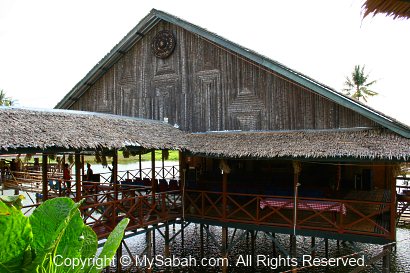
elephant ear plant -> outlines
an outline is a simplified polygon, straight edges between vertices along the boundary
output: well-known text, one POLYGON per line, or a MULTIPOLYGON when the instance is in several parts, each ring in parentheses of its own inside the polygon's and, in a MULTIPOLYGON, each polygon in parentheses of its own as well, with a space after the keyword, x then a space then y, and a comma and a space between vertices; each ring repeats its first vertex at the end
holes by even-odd
POLYGON ((43 203, 28 217, 24 216, 19 207, 18 199, 0 197, 0 272, 5 273, 35 272, 40 273, 55 273, 70 272, 98 273, 110 264, 120 244, 129 221, 128 219, 123 219, 111 233, 98 257, 97 254, 98 241, 95 232, 89 227, 83 223, 79 209, 81 202, 77 203, 68 198, 54 198, 43 203))

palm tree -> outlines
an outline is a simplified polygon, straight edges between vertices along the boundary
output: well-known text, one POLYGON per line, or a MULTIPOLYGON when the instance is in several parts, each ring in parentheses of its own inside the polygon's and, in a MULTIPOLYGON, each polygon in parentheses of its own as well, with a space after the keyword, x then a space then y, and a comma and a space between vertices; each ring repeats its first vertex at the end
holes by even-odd
POLYGON ((344 90, 346 95, 350 96, 358 101, 362 98, 366 103, 368 96, 373 96, 378 95, 378 93, 369 89, 370 86, 377 82, 376 80, 369 82, 368 81, 369 74, 365 75, 364 70, 365 66, 356 65, 350 79, 348 76, 345 83, 346 88, 344 90))
POLYGON ((14 99, 13 101, 10 97, 6 97, 6 92, 5 94, 4 90, 0 90, 0 106, 12 106, 14 103, 14 99))

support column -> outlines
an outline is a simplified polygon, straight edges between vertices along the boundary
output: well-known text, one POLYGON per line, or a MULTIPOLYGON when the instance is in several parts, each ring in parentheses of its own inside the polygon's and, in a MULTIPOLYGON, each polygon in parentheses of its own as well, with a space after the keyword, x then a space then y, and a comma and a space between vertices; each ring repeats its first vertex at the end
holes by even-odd
POLYGON ((184 230, 185 229, 184 225, 184 221, 181 221, 181 243, 182 253, 182 257, 185 256, 185 249, 184 230))
POLYGON ((384 246, 383 249, 386 252, 384 256, 383 255, 382 266, 382 272, 385 273, 390 273, 390 260, 391 246, 384 246))
POLYGON ((204 237, 203 239, 204 233, 203 231, 204 227, 202 223, 200 225, 200 257, 203 258, 204 256, 204 237))
POLYGON ((113 178, 112 178, 114 189, 115 200, 118 200, 118 152, 119 151, 115 150, 114 151, 112 162, 113 167, 112 172, 112 174, 113 178))
POLYGON ((85 163, 85 159, 84 155, 81 155, 81 174, 83 178, 85 174, 85 167, 84 169, 85 163))
POLYGON ((76 202, 80 201, 81 199, 81 160, 79 152, 76 152, 75 155, 75 182, 76 194, 75 198, 76 202))
POLYGON ((315 248, 316 243, 315 245, 315 237, 311 237, 311 249, 312 249, 311 253, 312 257, 315 257, 316 253, 315 248))
MULTIPOLYGON (((272 244, 273 250, 272 248, 273 254, 273 256, 276 257, 277 253, 276 249, 276 245, 275 240, 272 240, 272 244)), ((276 235, 273 231, 272 233, 272 237, 275 238, 276 238, 276 235)))
POLYGON ((167 221, 165 224, 165 232, 164 236, 165 242, 164 251, 165 257, 170 257, 170 246, 169 229, 169 224, 167 221))
MULTIPOLYGON (((228 255, 227 251, 228 245, 227 247, 228 229, 227 227, 222 227, 222 239, 221 246, 222 246, 221 250, 222 258, 225 260, 227 260, 228 255)), ((224 262, 222 266, 222 271, 223 273, 227 272, 227 267, 228 265, 224 262)))
POLYGON ((122 248, 123 240, 122 240, 119 247, 116 252, 116 273, 121 273, 122 271, 121 256, 122 258, 122 248))
POLYGON ((329 246, 328 239, 327 238, 323 239, 325 240, 325 257, 328 258, 329 258, 329 246))
POLYGON ((227 217, 227 178, 228 174, 224 171, 223 172, 222 190, 223 198, 223 220, 225 221, 227 217))
POLYGON ((152 150, 151 153, 151 177, 152 191, 152 195, 153 201, 152 199, 153 205, 155 202, 156 187, 155 172, 155 150, 152 150))
POLYGON ((165 168, 164 164, 165 158, 164 150, 161 150, 162 168, 162 179, 165 179, 165 168))
POLYGON ((43 153, 42 156, 42 189, 43 201, 46 201, 48 198, 48 176, 47 178, 48 170, 48 157, 47 155, 43 153))
MULTIPOLYGON (((151 231, 148 229, 147 228, 146 235, 146 255, 148 259, 151 259, 152 257, 152 242, 151 231)), ((152 270, 153 269, 149 270, 147 267, 147 272, 151 272, 152 270)))
POLYGON ((156 230, 158 227, 158 225, 154 225, 152 231, 152 248, 153 254, 155 257, 156 253, 156 230))
POLYGON ((142 174, 142 164, 141 151, 139 154, 139 167, 140 179, 142 180, 143 179, 142 174))

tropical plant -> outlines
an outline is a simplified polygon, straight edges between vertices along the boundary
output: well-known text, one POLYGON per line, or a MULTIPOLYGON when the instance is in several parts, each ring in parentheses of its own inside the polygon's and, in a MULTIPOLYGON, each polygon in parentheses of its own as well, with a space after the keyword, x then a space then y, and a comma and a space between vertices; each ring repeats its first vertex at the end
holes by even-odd
POLYGON ((378 95, 378 93, 369 89, 370 86, 377 82, 376 80, 368 82, 369 74, 365 74, 364 70, 365 66, 356 65, 351 75, 351 78, 347 77, 345 83, 346 88, 343 89, 346 95, 350 96, 355 99, 359 101, 362 99, 366 102, 368 97, 378 95))
POLYGON ((66 197, 50 199, 42 204, 27 218, 14 204, 19 203, 18 198, 0 198, 0 273, 21 273, 26 272, 49 273, 60 273, 73 272, 96 273, 100 272, 111 263, 117 249, 120 245, 129 219, 123 219, 111 233, 98 257, 96 256, 98 244, 97 236, 91 228, 83 223, 79 209, 81 202, 77 203, 66 197))
POLYGON ((3 91, 5 90, 0 90, 0 106, 11 106, 13 105, 15 101, 9 97, 7 97, 5 92, 3 91))

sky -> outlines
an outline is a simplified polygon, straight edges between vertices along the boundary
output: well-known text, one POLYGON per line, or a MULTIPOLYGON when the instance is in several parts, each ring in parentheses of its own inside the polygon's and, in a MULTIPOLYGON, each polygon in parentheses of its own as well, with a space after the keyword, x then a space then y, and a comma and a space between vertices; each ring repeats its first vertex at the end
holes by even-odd
POLYGON ((355 65, 364 65, 370 79, 378 82, 371 88, 380 95, 369 99, 369 105, 400 121, 410 125, 410 67, 410 20, 395 20, 380 14, 373 17, 362 18, 362 0, 296 0, 278 1, 274 0, 234 1, 209 0, 205 1, 154 0, 150 1, 122 0, 113 1, 103 0, 0 0, 0 87, 22 107, 52 108, 153 8, 170 13, 281 63, 339 91, 343 89, 346 76, 350 75, 355 65))

